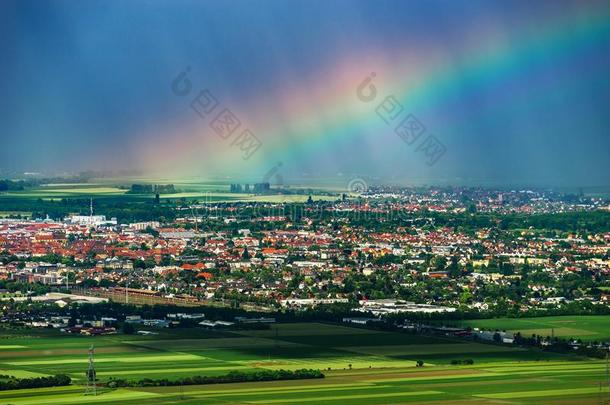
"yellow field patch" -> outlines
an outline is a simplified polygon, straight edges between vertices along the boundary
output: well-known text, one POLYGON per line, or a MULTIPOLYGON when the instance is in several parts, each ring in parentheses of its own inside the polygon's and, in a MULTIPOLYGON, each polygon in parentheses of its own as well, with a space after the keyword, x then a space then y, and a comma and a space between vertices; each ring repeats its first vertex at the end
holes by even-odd
POLYGON ((279 364, 273 364, 262 367, 268 369, 282 369, 295 370, 305 368, 311 368, 323 370, 327 370, 329 367, 333 370, 342 369, 348 370, 351 363, 351 369, 365 369, 374 368, 397 367, 414 367, 417 362, 409 360, 395 360, 382 357, 365 356, 359 357, 330 357, 315 359, 304 359, 300 360, 294 359, 288 359, 284 360, 279 364))
POLYGON ((528 391, 485 394, 474 395, 477 397, 492 399, 502 399, 525 398, 560 396, 578 395, 587 394, 593 394, 602 392, 606 393, 610 391, 607 387, 603 387, 600 391, 600 387, 587 387, 583 388, 563 389, 528 391))
POLYGON ((0 369, 0 375, 7 375, 12 376, 18 378, 30 378, 41 377, 45 377, 49 374, 46 374, 35 372, 23 370, 4 369, 0 369))
POLYGON ((601 370, 599 371, 605 370, 605 364, 601 363, 586 362, 582 363, 560 363, 556 364, 552 363, 537 363, 531 364, 523 363, 509 366, 503 365, 498 366, 490 365, 484 365, 485 370, 504 373, 519 372, 542 371, 547 371, 551 372, 556 371, 565 371, 586 369, 601 370))
POLYGON ((266 394, 264 395, 303 393, 313 393, 334 391, 355 390, 361 390, 382 389, 390 387, 388 386, 377 386, 356 384, 339 387, 335 387, 325 386, 317 388, 303 387, 290 387, 293 389, 283 389, 281 388, 265 390, 265 391, 257 389, 248 390, 241 392, 233 390, 222 391, 214 393, 208 392, 204 394, 197 394, 192 391, 188 392, 189 395, 193 395, 199 398, 212 398, 221 397, 244 396, 248 396, 266 394))

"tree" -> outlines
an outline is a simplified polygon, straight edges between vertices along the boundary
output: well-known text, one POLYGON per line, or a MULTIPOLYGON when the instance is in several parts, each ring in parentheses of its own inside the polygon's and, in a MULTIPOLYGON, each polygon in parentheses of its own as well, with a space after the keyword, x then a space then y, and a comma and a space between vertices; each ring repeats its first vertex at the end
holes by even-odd
POLYGON ((458 261, 458 257, 455 255, 453 255, 450 260, 449 266, 447 268, 449 276, 449 277, 453 278, 457 278, 461 275, 461 271, 459 267, 458 261))
POLYGON ((122 326, 122 332, 125 334, 130 335, 135 333, 135 329, 133 325, 129 322, 124 322, 122 326))

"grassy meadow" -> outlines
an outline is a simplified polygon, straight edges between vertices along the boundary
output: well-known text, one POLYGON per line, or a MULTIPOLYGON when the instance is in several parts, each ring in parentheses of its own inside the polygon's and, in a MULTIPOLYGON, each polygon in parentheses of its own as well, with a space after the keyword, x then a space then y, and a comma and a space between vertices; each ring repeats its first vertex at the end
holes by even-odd
POLYGON ((550 336, 554 334, 556 337, 581 339, 585 341, 605 341, 610 340, 610 316, 582 316, 556 316, 532 318, 504 318, 460 321, 460 325, 477 328, 507 330, 514 332, 520 332, 524 336, 530 336, 533 334, 544 336, 550 336))
POLYGON ((71 336, 50 330, 0 331, 0 374, 28 377, 65 373, 74 379, 74 386, 0 392, 0 404, 145 403, 217 404, 244 403, 260 404, 277 403, 355 404, 448 402, 453 404, 482 403, 598 403, 600 395, 610 395, 605 389, 600 393, 599 382, 605 378, 605 362, 580 357, 436 337, 429 337, 317 323, 275 324, 270 330, 223 332, 198 329, 163 329, 156 336, 116 335, 97 337, 71 336), (95 361, 98 378, 102 383, 112 377, 133 380, 144 378, 174 378, 198 375, 223 375, 233 370, 248 372, 260 369, 290 369, 313 368, 323 370, 326 379, 171 387, 102 389, 99 396, 84 396, 85 371, 87 367, 87 349, 93 344, 95 348, 95 361), (451 366, 451 360, 474 359, 474 366, 451 366), (425 367, 416 368, 416 360, 424 360, 425 367))

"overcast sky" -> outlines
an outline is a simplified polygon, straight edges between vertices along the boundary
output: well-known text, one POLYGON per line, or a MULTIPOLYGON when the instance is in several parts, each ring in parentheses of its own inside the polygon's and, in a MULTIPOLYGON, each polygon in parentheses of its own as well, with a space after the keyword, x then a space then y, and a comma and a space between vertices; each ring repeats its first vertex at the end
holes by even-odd
POLYGON ((610 2, 558 1, 403 1, 312 0, 134 1, 13 1, 0 1, 0 170, 48 171, 130 167, 167 170, 206 177, 227 174, 264 173, 280 161, 286 177, 323 176, 351 173, 400 181, 489 184, 610 185, 610 2), (208 88, 223 106, 229 107, 263 144, 252 159, 245 160, 229 140, 221 140, 189 107, 189 96, 180 98, 171 92, 171 81, 188 66, 194 90, 208 88), (419 142, 432 133, 446 148, 446 153, 431 167, 417 145, 405 143, 375 112, 375 107, 386 95, 395 95, 407 113, 413 113, 427 129, 419 142), (374 70, 380 98, 369 105, 356 98, 356 86, 374 70))

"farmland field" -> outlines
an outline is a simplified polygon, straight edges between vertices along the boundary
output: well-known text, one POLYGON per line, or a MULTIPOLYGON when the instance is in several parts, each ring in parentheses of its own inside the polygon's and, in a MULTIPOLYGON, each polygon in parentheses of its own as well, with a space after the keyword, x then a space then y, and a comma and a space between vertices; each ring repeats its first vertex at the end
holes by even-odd
POLYGON ((600 340, 610 340, 610 316, 553 316, 551 317, 527 318, 504 318, 461 321, 460 325, 489 329, 494 329, 507 330, 515 332, 520 332, 525 336, 530 336, 533 334, 544 336, 553 336, 568 338, 578 338, 589 341, 600 340))
MULTIPOLYGON (((114 199, 136 202, 145 199, 151 199, 155 194, 134 194, 128 193, 128 183, 86 183, 64 184, 48 184, 22 191, 10 191, 0 193, 0 201, 12 201, 20 199, 41 199, 47 201, 55 201, 67 198, 75 199, 79 198, 114 199)), ((218 202, 242 202, 299 203, 307 201, 309 194, 294 195, 290 194, 286 195, 280 194, 260 195, 245 193, 228 193, 229 184, 187 183, 173 183, 178 191, 171 194, 161 194, 160 198, 173 200, 182 199, 211 203, 218 202)), ((337 195, 317 195, 313 192, 313 199, 318 200, 328 200, 333 201, 337 199, 337 195)), ((13 214, 13 211, 6 211, 7 215, 13 214)))
POLYGON ((52 330, 0 331, 0 375, 32 377, 63 373, 69 374, 74 380, 74 386, 0 392, 0 404, 153 403, 215 404, 238 403, 266 404, 271 403, 373 404, 388 403, 432 403, 440 401, 456 404, 479 403, 598 403, 601 395, 610 398, 607 388, 600 391, 599 382, 605 378, 605 362, 575 356, 555 354, 509 346, 498 346, 439 337, 427 337, 318 323, 274 324, 270 330, 227 332, 188 329, 158 330, 158 335, 114 335, 99 337, 68 336, 52 330), (96 349, 95 362, 99 381, 103 382, 112 377, 133 380, 144 378, 175 378, 199 375, 223 375, 233 370, 248 372, 260 369, 290 369, 313 368, 323 370, 325 379, 171 387, 103 389, 97 397, 83 395, 84 372, 87 366, 87 349, 93 344, 96 349), (474 366, 450 366, 453 359, 474 359, 474 366), (416 367, 416 360, 424 360, 425 367, 416 367))

